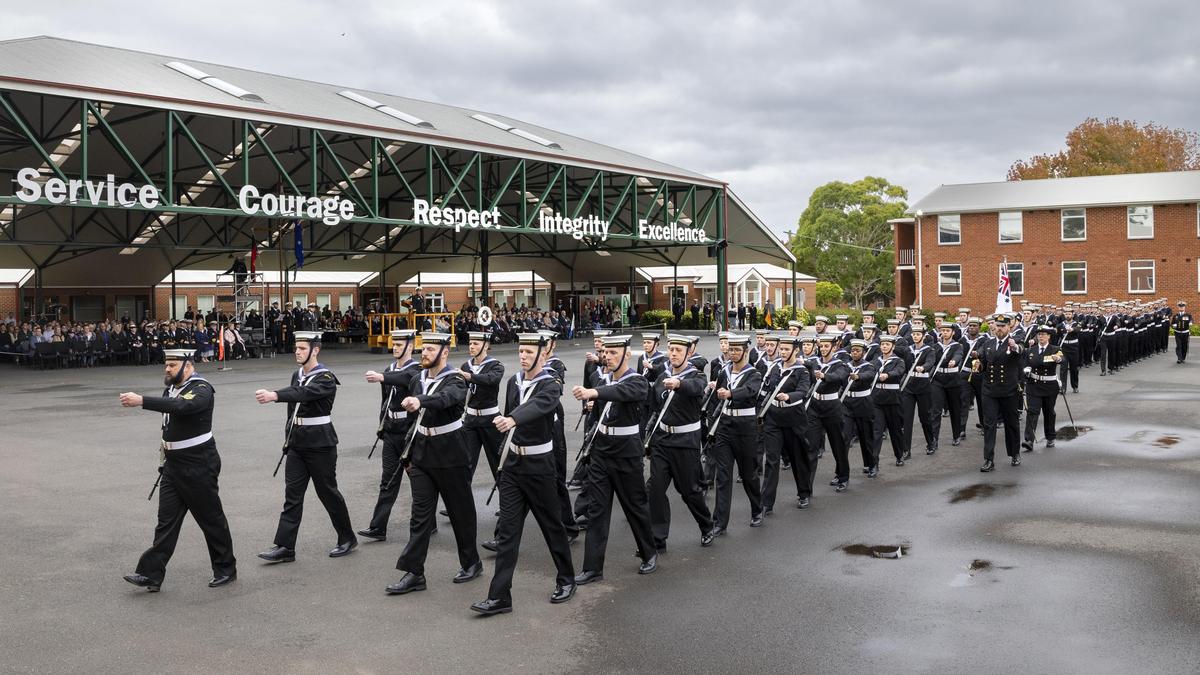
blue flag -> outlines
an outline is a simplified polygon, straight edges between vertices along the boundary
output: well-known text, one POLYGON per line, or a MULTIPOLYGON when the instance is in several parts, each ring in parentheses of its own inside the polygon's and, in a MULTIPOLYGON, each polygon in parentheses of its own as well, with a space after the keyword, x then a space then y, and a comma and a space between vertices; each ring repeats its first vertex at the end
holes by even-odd
POLYGON ((296 263, 296 269, 297 271, 303 267, 304 259, 304 244, 302 224, 303 220, 296 220, 294 226, 294 248, 296 263))

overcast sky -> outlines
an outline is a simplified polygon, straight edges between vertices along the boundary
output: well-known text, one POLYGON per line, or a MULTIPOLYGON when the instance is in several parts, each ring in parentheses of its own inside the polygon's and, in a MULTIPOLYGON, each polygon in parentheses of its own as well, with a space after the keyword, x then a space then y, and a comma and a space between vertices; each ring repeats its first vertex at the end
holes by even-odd
POLYGON ((1059 148, 1067 131, 1089 116, 1115 116, 1200 131, 1199 3, 1151 1, 853 2, 568 1, 282 1, 174 3, 61 2, 24 4, 0 25, 0 39, 46 34, 369 89, 496 112, 608 144, 723 179, 777 232, 793 228, 814 186, 876 174, 907 188, 913 202, 941 183, 1003 180, 1012 161, 1059 148))

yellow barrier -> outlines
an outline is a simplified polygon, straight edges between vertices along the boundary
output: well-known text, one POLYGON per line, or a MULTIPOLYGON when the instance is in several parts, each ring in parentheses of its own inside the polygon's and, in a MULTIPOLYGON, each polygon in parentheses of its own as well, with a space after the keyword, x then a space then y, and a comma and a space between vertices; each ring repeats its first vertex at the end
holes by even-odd
MULTIPOLYGON (((452 335, 451 345, 456 347, 456 336, 454 332, 454 314, 449 312, 431 313, 393 313, 373 314, 369 317, 367 343, 370 348, 379 347, 389 350, 391 349, 391 331, 399 328, 401 319, 406 320, 409 328, 414 328, 418 319, 429 318, 431 324, 436 325, 437 317, 445 317, 450 326, 448 333, 452 335), (375 318, 379 318, 380 332, 375 332, 375 318)), ((415 347, 421 347, 419 337, 415 347)))

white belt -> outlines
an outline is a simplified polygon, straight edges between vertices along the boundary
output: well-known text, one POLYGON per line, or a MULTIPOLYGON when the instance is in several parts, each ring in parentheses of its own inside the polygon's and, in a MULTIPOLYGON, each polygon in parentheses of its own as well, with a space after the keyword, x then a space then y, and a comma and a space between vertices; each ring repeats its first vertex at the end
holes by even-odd
POLYGON ((826 394, 814 394, 813 397, 815 400, 824 401, 830 401, 837 400, 841 394, 835 393, 828 393, 826 394))
POLYGON ((162 448, 165 450, 173 450, 184 449, 200 445, 210 440, 214 436, 209 432, 199 436, 188 439, 170 442, 166 441, 162 441, 162 448))
POLYGON ((854 398, 861 397, 869 396, 872 392, 869 388, 864 390, 856 390, 848 391, 846 395, 848 397, 854 398))
POLYGON ((1078 339, 1073 339, 1069 340, 1065 340, 1060 344, 1074 344, 1078 343, 1078 339))
POLYGON ((679 434, 688 433, 700 430, 701 426, 700 420, 690 424, 679 426, 672 426, 660 423, 659 428, 663 431, 669 434, 679 434))
POLYGON ((956 373, 961 371, 957 368, 952 368, 946 367, 948 368, 938 368, 937 371, 939 373, 956 373))
POLYGON ((544 454, 551 452, 553 448, 553 442, 551 441, 535 446, 522 446, 514 445, 510 446, 510 452, 515 454, 524 456, 544 454))
POLYGON ((638 425, 625 426, 617 427, 600 424, 598 430, 599 432, 609 436, 632 436, 640 434, 640 429, 638 425))
POLYGON ((499 405, 484 409, 480 409, 468 407, 465 408, 466 413, 470 415, 480 417, 498 414, 500 411, 499 405))
POLYGON ((462 420, 460 419, 445 425, 436 427, 416 426, 417 433, 429 437, 436 436, 455 431, 462 427, 462 420))
POLYGON ((757 408, 750 407, 752 408, 733 409, 729 409, 723 412, 725 415, 733 417, 748 416, 757 416, 757 408))
POLYGON ((404 419, 408 417, 408 412, 403 410, 399 411, 393 411, 389 410, 387 413, 388 418, 393 419, 404 419))
POLYGON ((901 385, 894 383, 879 383, 875 386, 878 388, 887 390, 892 389, 899 389, 901 385))
POLYGON ((787 408, 794 407, 803 403, 803 399, 792 402, 788 402, 776 400, 771 402, 771 405, 778 408, 787 408))
POLYGON ((314 426, 327 424, 331 424, 331 416, 326 416, 302 418, 298 416, 295 420, 295 424, 298 426, 314 426))
POLYGON ((1030 376, 1032 379, 1044 382, 1058 382, 1058 377, 1054 376, 1031 374, 1030 376))
POLYGON ((921 378, 926 378, 930 377, 930 373, 926 372, 919 373, 914 371, 911 375, 912 377, 921 378))

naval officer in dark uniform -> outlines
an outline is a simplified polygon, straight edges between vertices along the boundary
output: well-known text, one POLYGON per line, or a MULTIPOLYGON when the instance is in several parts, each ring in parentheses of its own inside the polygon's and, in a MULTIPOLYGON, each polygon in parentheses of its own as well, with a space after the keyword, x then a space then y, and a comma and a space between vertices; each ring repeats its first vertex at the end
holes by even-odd
POLYGON ((496 564, 487 599, 473 604, 470 609, 485 615, 506 613, 512 610, 511 587, 526 517, 531 511, 545 539, 556 568, 556 585, 549 602, 557 604, 569 600, 575 592, 574 571, 566 528, 561 521, 557 494, 558 472, 553 454, 554 412, 558 407, 562 389, 553 370, 546 366, 550 337, 536 333, 518 335, 518 350, 521 372, 509 378, 506 393, 506 415, 493 417, 493 426, 499 432, 510 435, 500 441, 507 444, 507 450, 502 449, 503 464, 498 479, 501 514, 497 528, 497 553, 496 564))
POLYGON ((339 383, 335 375, 318 362, 322 333, 314 331, 297 331, 294 336, 295 342, 294 354, 299 369, 292 374, 290 387, 274 391, 261 389, 254 392, 258 403, 282 402, 288 404, 289 422, 285 431, 285 496, 273 548, 257 555, 270 563, 291 562, 295 560, 295 547, 302 514, 305 493, 311 480, 319 498, 328 513, 338 537, 336 546, 328 552, 330 557, 344 557, 358 545, 344 499, 337 486, 336 471, 338 437, 333 426, 331 414, 339 383))
POLYGON ((418 415, 409 457, 400 458, 409 474, 413 500, 410 523, 410 538, 396 564, 397 569, 405 572, 400 581, 387 587, 387 594, 405 594, 426 589, 424 569, 430 538, 435 528, 435 511, 439 496, 444 500, 455 538, 461 567, 452 580, 461 584, 480 576, 483 568, 476 546, 476 513, 471 487, 470 455, 462 437, 463 416, 467 385, 460 371, 446 364, 452 335, 440 333, 422 333, 422 341, 420 390, 402 401, 405 411, 418 415))
POLYGON ((1036 344, 1028 350, 1024 372, 1026 376, 1025 393, 1027 415, 1022 446, 1026 452, 1032 451, 1039 415, 1044 416, 1044 431, 1047 447, 1054 447, 1056 438, 1055 424, 1056 420, 1055 405, 1060 389, 1058 368, 1065 356, 1061 348, 1050 341, 1057 329, 1049 325, 1042 325, 1036 328, 1036 344))
POLYGON ((1171 328, 1173 329, 1175 338, 1175 351, 1177 358, 1177 364, 1181 364, 1186 360, 1191 326, 1193 322, 1192 317, 1186 310, 1186 302, 1181 300, 1177 304, 1177 311, 1171 320, 1171 328))
POLYGON ((994 470, 994 454, 996 438, 996 428, 999 421, 1003 421, 1006 451, 1013 467, 1021 465, 1019 414, 1021 407, 1019 385, 1025 357, 1023 344, 1010 335, 1011 321, 1007 315, 1000 314, 990 323, 994 338, 976 345, 978 357, 973 366, 974 370, 983 374, 981 418, 984 426, 984 462, 979 471, 988 472, 994 470))
POLYGON ((468 350, 470 358, 460 368, 463 379, 469 384, 465 408, 463 437, 471 458, 471 472, 473 476, 479 459, 480 447, 485 455, 493 478, 497 477, 497 472, 502 435, 496 429, 491 420, 500 412, 498 401, 500 385, 504 375, 504 367, 502 363, 489 355, 492 333, 484 331, 470 331, 468 335, 468 350))
POLYGON ((126 407, 138 407, 163 414, 159 465, 160 481, 158 519, 152 546, 141 556, 134 574, 123 577, 127 582, 157 593, 163 581, 167 564, 174 551, 185 516, 190 512, 204 534, 207 543, 213 574, 209 587, 223 586, 236 579, 236 565, 231 536, 218 491, 218 480, 221 462, 211 430, 214 393, 212 385, 195 373, 191 349, 165 350, 165 390, 161 397, 143 396, 130 392, 120 394, 120 403, 126 407))
POLYGON ((576 584, 586 584, 602 579, 611 517, 613 495, 617 496, 633 533, 641 563, 638 574, 649 574, 657 570, 657 557, 652 537, 646 486, 643 476, 644 467, 643 450, 640 438, 639 413, 648 396, 649 384, 644 376, 629 368, 629 336, 609 336, 604 339, 604 369, 610 376, 608 383, 590 388, 575 386, 571 393, 579 401, 591 400, 600 406, 594 440, 590 452, 590 464, 586 488, 590 493, 593 516, 588 524, 583 571, 575 577, 576 584))
POLYGON ((394 360, 383 372, 368 371, 365 376, 367 383, 380 383, 382 399, 380 436, 383 444, 380 490, 369 526, 357 532, 360 536, 377 541, 385 541, 391 512, 400 490, 403 474, 400 468, 400 458, 411 431, 411 426, 415 416, 410 415, 401 404, 403 400, 418 390, 417 381, 421 372, 419 362, 412 358, 416 331, 411 329, 391 331, 392 352, 394 360))

